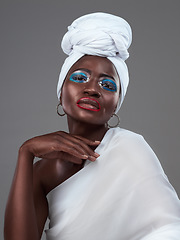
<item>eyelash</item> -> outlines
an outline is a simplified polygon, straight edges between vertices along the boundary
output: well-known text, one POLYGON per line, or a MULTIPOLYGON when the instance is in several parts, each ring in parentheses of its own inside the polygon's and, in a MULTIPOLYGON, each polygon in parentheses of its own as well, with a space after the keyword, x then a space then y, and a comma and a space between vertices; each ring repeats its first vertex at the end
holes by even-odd
MULTIPOLYGON (((115 82, 113 80, 109 79, 104 79, 99 82, 100 87, 101 87, 106 90, 108 91, 115 92, 117 91, 117 86, 115 82)), ((89 80, 89 78, 85 73, 81 72, 77 72, 79 73, 75 73, 71 74, 70 78, 69 79, 74 82, 81 83, 88 82, 89 80)))
POLYGON ((103 89, 114 92, 118 91, 117 90, 117 86, 115 82, 109 79, 104 79, 100 81, 99 84, 100 85, 101 85, 103 89), (104 87, 103 85, 104 83, 104 87))
POLYGON ((88 81, 88 78, 86 74, 81 72, 77 72, 79 73, 75 73, 71 74, 70 79, 70 80, 75 82, 82 83, 85 81, 88 81))

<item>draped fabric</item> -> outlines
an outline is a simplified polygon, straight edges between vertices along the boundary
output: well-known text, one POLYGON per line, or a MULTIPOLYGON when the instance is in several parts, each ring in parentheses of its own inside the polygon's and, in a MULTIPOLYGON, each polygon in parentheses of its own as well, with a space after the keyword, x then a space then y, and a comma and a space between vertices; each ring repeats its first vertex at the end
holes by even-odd
POLYGON ((118 105, 116 111, 118 111, 122 103, 126 93, 129 81, 128 70, 125 61, 129 56, 128 49, 131 43, 132 39, 132 33, 130 25, 122 18, 111 14, 98 12, 100 13, 93 13, 85 15, 77 19, 68 27, 68 31, 64 36, 62 40, 61 46, 63 50, 70 57, 67 57, 62 67, 59 78, 57 89, 57 95, 59 99, 60 97, 61 89, 66 76, 69 70, 73 65, 76 62, 84 55, 93 55, 97 56, 106 57, 113 63, 116 69, 120 79, 121 89, 121 94, 118 105))
POLYGON ((100 145, 96 148, 96 152, 101 156, 94 162, 87 161, 83 169, 55 188, 48 194, 50 227, 46 232, 47 240, 84 240, 151 240, 180 240, 180 203, 177 194, 169 182, 155 154, 142 136, 120 128, 115 128, 107 131, 100 145))

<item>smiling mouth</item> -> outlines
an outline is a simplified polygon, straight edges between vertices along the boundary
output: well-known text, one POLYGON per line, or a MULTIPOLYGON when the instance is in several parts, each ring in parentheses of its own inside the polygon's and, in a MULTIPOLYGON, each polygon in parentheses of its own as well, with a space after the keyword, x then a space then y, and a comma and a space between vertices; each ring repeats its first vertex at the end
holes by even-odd
POLYGON ((86 98, 82 98, 78 100, 77 105, 79 108, 85 109, 91 111, 100 111, 100 105, 98 101, 94 99, 85 97, 86 98))

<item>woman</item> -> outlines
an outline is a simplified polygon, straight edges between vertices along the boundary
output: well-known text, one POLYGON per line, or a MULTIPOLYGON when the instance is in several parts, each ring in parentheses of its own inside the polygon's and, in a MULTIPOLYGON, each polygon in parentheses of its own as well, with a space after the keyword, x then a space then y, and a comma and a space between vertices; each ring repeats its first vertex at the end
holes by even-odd
POLYGON ((14 178, 7 206, 5 220, 5 239, 40 239, 48 214, 50 219, 50 227, 46 231, 47 239, 55 240, 85 239, 89 240, 96 239, 149 240, 172 239, 176 240, 180 238, 180 205, 179 200, 174 190, 168 181, 155 154, 141 136, 118 127, 110 128, 108 122, 111 117, 116 115, 123 101, 128 85, 128 73, 125 61, 129 55, 127 50, 131 43, 132 34, 129 24, 121 18, 110 14, 100 13, 92 13, 79 18, 72 23, 62 41, 62 49, 69 55, 64 64, 60 74, 57 91, 59 102, 57 110, 59 114, 60 105, 67 116, 69 133, 60 131, 33 138, 27 141, 21 146, 14 178), (33 165, 35 156, 43 159, 33 165))

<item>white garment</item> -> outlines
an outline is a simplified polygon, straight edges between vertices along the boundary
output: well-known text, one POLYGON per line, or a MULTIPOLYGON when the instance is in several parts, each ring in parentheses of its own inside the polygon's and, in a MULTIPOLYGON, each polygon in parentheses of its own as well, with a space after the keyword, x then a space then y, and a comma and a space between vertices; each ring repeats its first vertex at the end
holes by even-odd
POLYGON ((47 240, 180 240, 180 202, 176 193, 170 184, 156 156, 142 136, 120 128, 115 128, 107 131, 101 143, 95 151, 101 155, 95 162, 88 161, 83 169, 55 188, 48 194, 49 207, 50 229, 46 230, 47 240))
POLYGON ((120 80, 121 88, 121 95, 117 107, 116 111, 117 113, 122 103, 126 93, 129 81, 128 69, 126 65, 125 61, 129 56, 128 49, 132 41, 132 33, 130 25, 122 18, 111 14, 99 12, 85 15, 77 19, 68 27, 68 31, 64 36, 62 40, 61 46, 63 50, 68 56, 62 66, 57 87, 57 93, 58 99, 60 98, 61 90, 64 81, 68 72, 75 62, 85 55, 93 55, 97 56, 106 57, 113 63, 117 71, 120 80))

